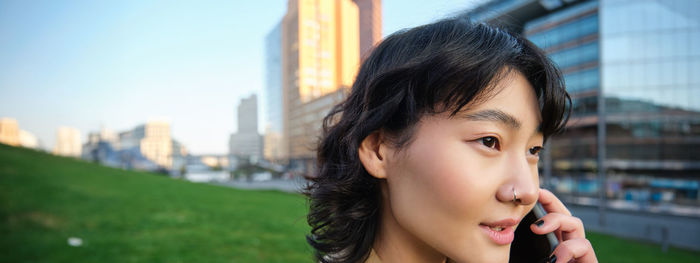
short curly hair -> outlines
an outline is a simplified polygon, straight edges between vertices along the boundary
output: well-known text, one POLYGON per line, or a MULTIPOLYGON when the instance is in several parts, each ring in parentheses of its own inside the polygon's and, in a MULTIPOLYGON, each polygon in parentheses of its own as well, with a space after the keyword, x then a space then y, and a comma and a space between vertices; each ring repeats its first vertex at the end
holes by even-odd
POLYGON ((365 137, 378 130, 388 135, 390 143, 399 149, 410 143, 414 128, 422 116, 450 111, 452 117, 466 106, 487 99, 493 83, 504 76, 508 70, 517 70, 526 77, 535 90, 542 116, 541 130, 545 138, 562 130, 570 114, 571 100, 565 89, 561 73, 539 48, 524 38, 501 29, 461 17, 448 19, 394 33, 381 42, 362 64, 348 98, 334 107, 324 120, 322 137, 317 152, 317 171, 305 190, 310 206, 308 222, 312 229, 306 240, 315 250, 315 258, 321 262, 362 262, 366 260, 372 247, 380 220, 381 191, 379 185, 380 179, 371 176, 360 162, 357 150, 365 137))

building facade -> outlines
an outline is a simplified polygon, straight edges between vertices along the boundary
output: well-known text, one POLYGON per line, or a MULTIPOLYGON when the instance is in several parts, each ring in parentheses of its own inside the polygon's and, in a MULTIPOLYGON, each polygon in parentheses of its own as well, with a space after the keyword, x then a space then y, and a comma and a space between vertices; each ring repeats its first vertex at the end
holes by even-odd
POLYGON ((638 1, 548 1, 511 0, 488 2, 466 13, 472 19, 498 24, 521 33, 548 53, 564 74, 568 91, 573 99, 572 116, 565 133, 549 140, 541 165, 544 183, 570 203, 593 204, 608 208, 696 216, 700 216, 700 198, 698 194, 700 183, 700 77, 700 22, 694 12, 700 9, 700 2, 691 0, 661 1, 642 0, 638 1))
POLYGON ((352 84, 359 65, 359 17, 357 4, 349 0, 289 0, 287 12, 282 21, 282 78, 284 114, 283 119, 284 140, 288 148, 288 156, 290 169, 311 175, 315 162, 315 151, 321 132, 322 119, 334 105, 342 101, 352 84))
POLYGON ((12 146, 20 146, 20 132, 18 123, 15 119, 7 118, 0 118, 0 143, 6 144, 12 146))
POLYGON ((265 65, 266 69, 265 73, 264 106, 264 125, 263 153, 264 159, 277 164, 283 164, 286 162, 288 149, 287 145, 284 141, 283 132, 283 100, 282 77, 282 22, 280 21, 267 35, 265 41, 266 45, 265 60, 265 65))
POLYGON ((41 146, 38 138, 33 134, 29 132, 24 130, 20 130, 19 135, 19 142, 22 147, 36 149, 40 149, 41 146))
POLYGON ((257 96, 254 94, 249 97, 242 99, 237 109, 238 123, 237 132, 230 136, 229 145, 229 155, 241 159, 246 159, 254 162, 262 158, 262 151, 263 147, 262 142, 262 138, 258 132, 258 117, 257 96))
POLYGON ((79 130, 71 127, 62 126, 57 129, 56 143, 52 152, 57 155, 75 157, 80 157, 82 151, 81 134, 79 130))
POLYGON ((359 36, 360 46, 360 55, 362 59, 368 56, 373 48, 382 38, 382 15, 381 0, 352 0, 357 4, 359 15, 359 28, 360 32, 359 36))
POLYGON ((160 166, 168 170, 172 168, 172 161, 173 149, 170 125, 170 123, 166 121, 149 121, 144 126, 144 136, 140 141, 140 151, 147 159, 151 160, 160 166))
POLYGON ((166 121, 148 121, 146 124, 137 126, 133 129, 119 133, 118 144, 114 148, 127 155, 120 159, 127 159, 119 162, 127 164, 126 168, 132 168, 131 163, 131 159, 138 160, 140 164, 135 168, 148 170, 161 169, 170 170, 172 167, 173 145, 170 129, 170 123, 166 121), (153 163, 153 165, 142 162, 141 159, 145 159, 153 163))

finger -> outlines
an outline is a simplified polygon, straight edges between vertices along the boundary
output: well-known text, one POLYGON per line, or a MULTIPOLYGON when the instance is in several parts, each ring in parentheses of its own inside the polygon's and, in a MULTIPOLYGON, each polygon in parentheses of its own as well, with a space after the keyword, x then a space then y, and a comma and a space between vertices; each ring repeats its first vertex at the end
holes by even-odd
POLYGON ((549 213, 534 223, 530 227, 535 234, 541 235, 556 231, 561 231, 560 241, 576 238, 585 238, 584 226, 582 222, 579 218, 558 213, 549 213))
POLYGON ((540 189, 539 193, 539 197, 538 201, 542 204, 543 208, 549 213, 559 213, 567 215, 572 215, 570 211, 566 207, 553 193, 546 189, 540 189))
POLYGON ((556 258, 556 261, 549 261, 552 262, 569 262, 572 260, 579 263, 594 263, 598 262, 594 251, 591 244, 587 239, 583 238, 578 238, 565 241, 559 244, 553 253, 556 258))

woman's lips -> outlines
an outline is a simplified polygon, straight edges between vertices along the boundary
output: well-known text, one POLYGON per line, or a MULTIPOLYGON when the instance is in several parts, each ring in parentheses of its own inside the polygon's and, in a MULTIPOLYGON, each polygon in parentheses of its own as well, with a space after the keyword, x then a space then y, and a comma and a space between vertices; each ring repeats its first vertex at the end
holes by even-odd
POLYGON ((514 239, 514 230, 516 225, 517 227, 518 220, 511 219, 507 219, 496 222, 490 223, 481 223, 479 226, 484 232, 487 235, 498 245, 506 245, 512 243, 514 239))

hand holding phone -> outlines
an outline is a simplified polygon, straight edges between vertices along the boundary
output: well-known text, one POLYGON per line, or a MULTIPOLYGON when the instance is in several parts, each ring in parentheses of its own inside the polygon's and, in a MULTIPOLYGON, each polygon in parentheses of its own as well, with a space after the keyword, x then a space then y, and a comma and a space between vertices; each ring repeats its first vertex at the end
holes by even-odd
POLYGON ((523 219, 520 223, 515 232, 515 239, 511 245, 510 258, 510 263, 519 262, 527 263, 540 262, 545 262, 559 243, 559 242, 555 234, 551 232, 545 235, 538 235, 533 233, 529 226, 547 214, 540 203, 538 201, 531 211, 523 219))

